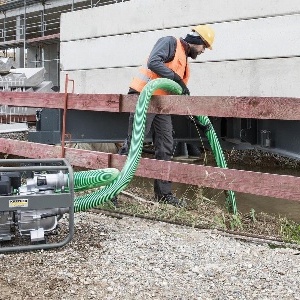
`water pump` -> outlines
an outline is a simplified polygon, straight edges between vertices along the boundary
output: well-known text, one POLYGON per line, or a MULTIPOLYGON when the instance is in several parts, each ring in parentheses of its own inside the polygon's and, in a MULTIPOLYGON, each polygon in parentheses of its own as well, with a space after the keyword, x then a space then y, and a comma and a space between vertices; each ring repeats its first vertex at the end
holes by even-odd
POLYGON ((48 160, 34 159, 6 159, 0 161, 0 253, 9 251, 22 250, 44 249, 62 246, 69 242, 72 238, 74 230, 74 197, 73 174, 72 168, 68 162, 64 159, 52 159, 48 160), (60 229, 60 220, 65 216, 64 221, 65 225, 68 229, 66 235, 65 231, 59 239, 60 229), (48 244, 48 237, 56 235, 55 241, 48 244))

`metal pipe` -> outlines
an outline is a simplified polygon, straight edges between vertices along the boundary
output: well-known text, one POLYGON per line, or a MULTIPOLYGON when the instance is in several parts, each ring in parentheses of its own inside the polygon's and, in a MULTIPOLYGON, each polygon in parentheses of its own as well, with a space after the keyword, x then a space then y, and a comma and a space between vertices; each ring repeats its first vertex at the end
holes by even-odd
POLYGON ((63 159, 65 156, 65 139, 66 115, 67 108, 68 92, 68 74, 66 74, 65 83, 64 103, 63 113, 62 126, 61 146, 62 148, 61 155, 63 159))
MULTIPOLYGON (((41 32, 43 38, 44 35, 44 30, 45 14, 45 4, 43 1, 43 10, 41 16, 41 32)), ((43 68, 45 64, 44 63, 45 58, 44 57, 44 48, 45 47, 41 46, 41 65, 43 68)))
POLYGON ((23 56, 24 54, 23 59, 24 59, 23 64, 24 69, 26 66, 26 0, 24 0, 24 11, 23 28, 24 28, 23 33, 24 42, 23 47, 23 52, 24 50, 23 56))
POLYGON ((66 120, 68 105, 68 85, 69 81, 71 81, 73 84, 72 93, 74 93, 74 80, 70 80, 69 78, 67 73, 66 75, 65 84, 64 103, 63 114, 62 127, 62 131, 61 144, 62 150, 61 155, 63 159, 65 156, 65 145, 66 127, 66 120))
POLYGON ((6 12, 3 12, 4 16, 3 32, 4 43, 6 40, 6 12))
POLYGON ((57 56, 56 61, 57 65, 56 67, 57 73, 57 85, 59 88, 60 84, 60 45, 61 44, 57 43, 57 56))
POLYGON ((38 61, 38 53, 39 47, 36 48, 35 62, 35 66, 37 69, 38 65, 37 67, 38 61))
POLYGON ((41 66, 44 67, 45 65, 44 49, 44 48, 45 47, 41 46, 41 66))
POLYGON ((41 12, 41 34, 42 38, 44 35, 44 24, 45 20, 44 16, 45 12, 45 6, 43 2, 43 10, 41 12))

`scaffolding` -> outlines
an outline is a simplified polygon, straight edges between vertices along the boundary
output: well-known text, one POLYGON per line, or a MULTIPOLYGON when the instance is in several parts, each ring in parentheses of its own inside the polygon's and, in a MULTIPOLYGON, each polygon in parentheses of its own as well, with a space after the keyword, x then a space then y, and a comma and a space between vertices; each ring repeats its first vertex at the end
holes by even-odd
MULTIPOLYGON (((60 17, 62 13, 70 12, 78 10, 113 4, 120 2, 130 1, 128 0, 51 0, 51 2, 47 0, 0 0, 0 49, 2 57, 12 57, 14 61, 18 61, 18 67, 46 67, 50 63, 56 64, 56 73, 56 77, 59 78, 60 28, 60 17), (54 52, 51 59, 45 57, 44 48, 51 45, 54 52), (27 51, 29 47, 36 50, 35 56, 32 60, 28 58, 27 51)), ((59 80, 57 78, 57 85, 59 80)))

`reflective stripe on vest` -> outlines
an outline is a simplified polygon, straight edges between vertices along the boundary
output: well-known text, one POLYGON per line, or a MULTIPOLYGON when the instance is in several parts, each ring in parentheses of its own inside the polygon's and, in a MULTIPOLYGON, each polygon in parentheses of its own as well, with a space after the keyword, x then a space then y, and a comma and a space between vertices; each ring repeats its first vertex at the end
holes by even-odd
MULTIPOLYGON (((187 85, 189 78, 190 74, 190 70, 186 55, 185 50, 179 39, 177 39, 177 44, 174 58, 171 62, 165 63, 165 67, 166 66, 178 74, 187 85)), ((137 76, 134 77, 130 85, 131 88, 139 92, 141 92, 144 86, 151 80, 161 77, 157 75, 157 74, 153 72, 145 66, 140 67, 137 76)), ((167 95, 168 92, 161 90, 157 90, 153 95, 167 95)))

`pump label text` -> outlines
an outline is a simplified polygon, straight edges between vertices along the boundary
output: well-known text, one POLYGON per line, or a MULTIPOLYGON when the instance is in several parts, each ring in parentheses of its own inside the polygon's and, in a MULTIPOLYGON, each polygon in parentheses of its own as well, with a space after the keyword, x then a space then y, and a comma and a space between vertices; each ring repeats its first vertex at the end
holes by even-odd
POLYGON ((13 200, 9 200, 9 206, 10 208, 19 207, 28 207, 28 199, 15 199, 13 200))

